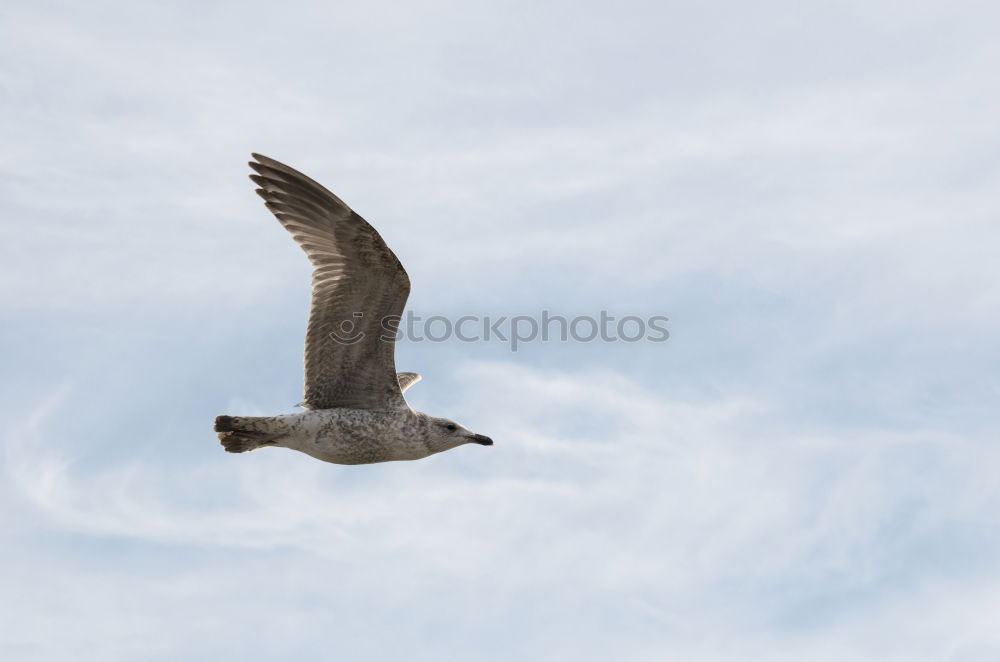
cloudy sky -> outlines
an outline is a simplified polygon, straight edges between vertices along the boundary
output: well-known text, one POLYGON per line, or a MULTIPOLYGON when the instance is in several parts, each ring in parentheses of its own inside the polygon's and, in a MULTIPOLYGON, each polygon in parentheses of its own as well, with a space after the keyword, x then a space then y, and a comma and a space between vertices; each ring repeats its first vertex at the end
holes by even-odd
POLYGON ((460 3, 52 2, 6 2, 0 13, 0 285, 0 586, 0 656, 5 660, 513 660, 995 660, 1000 658, 1000 378, 1000 197, 1000 52, 997 7, 987 2, 460 3), (455 419, 496 439, 494 448, 465 447, 415 463, 340 468, 282 449, 227 456, 210 430, 214 415, 288 413, 299 400, 309 265, 252 191, 245 163, 252 150, 286 161, 326 184, 375 225, 406 266, 414 284, 409 308, 422 315, 667 315, 667 343, 529 343, 512 352, 503 342, 400 342, 398 367, 425 375, 407 395, 415 408, 455 419))

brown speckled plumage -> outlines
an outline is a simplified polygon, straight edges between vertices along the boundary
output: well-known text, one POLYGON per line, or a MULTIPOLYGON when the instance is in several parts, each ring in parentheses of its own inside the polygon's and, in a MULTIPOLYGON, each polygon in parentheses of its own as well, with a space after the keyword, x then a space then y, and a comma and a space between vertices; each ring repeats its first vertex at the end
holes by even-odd
POLYGON ((250 175, 266 205, 306 253, 314 267, 312 282, 312 303, 307 330, 305 356, 305 412, 271 417, 217 417, 215 429, 226 451, 239 453, 265 446, 280 446, 300 451, 327 462, 354 464, 417 459, 467 443, 492 445, 490 438, 472 433, 453 421, 431 417, 411 409, 406 403, 402 392, 421 379, 416 373, 396 373, 393 340, 386 340, 385 319, 400 319, 411 285, 403 266, 371 225, 320 184, 280 162, 255 153, 251 167, 258 173, 250 175))

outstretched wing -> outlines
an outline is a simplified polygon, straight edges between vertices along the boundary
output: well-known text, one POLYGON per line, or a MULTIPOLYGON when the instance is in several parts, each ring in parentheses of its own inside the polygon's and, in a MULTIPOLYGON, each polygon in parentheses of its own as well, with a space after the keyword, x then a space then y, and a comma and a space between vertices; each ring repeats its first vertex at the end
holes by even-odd
POLYGON ((400 389, 403 393, 411 386, 422 380, 420 374, 409 372, 403 372, 397 374, 400 389))
POLYGON ((305 252, 314 267, 312 279, 312 301, 305 347, 305 406, 314 409, 342 407, 365 409, 406 408, 394 364, 395 326, 403 310, 410 288, 409 278, 401 264, 373 227, 336 196, 312 179, 277 161, 254 153, 250 165, 258 174, 250 175, 266 205, 305 252))

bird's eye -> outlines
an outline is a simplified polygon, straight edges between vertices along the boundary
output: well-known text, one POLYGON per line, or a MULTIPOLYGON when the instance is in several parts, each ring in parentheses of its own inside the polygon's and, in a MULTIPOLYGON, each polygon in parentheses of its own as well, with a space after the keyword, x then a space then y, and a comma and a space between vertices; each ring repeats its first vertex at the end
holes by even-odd
POLYGON ((453 432, 457 429, 455 424, 451 424, 450 423, 445 426, 448 431, 453 432))

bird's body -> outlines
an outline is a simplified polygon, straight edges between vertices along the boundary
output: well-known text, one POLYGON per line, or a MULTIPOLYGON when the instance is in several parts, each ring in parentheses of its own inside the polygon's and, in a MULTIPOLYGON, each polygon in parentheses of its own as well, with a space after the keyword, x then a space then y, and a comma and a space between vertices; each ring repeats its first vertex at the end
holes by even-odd
POLYGON ((267 206, 307 254, 314 266, 312 306, 307 331, 305 359, 306 369, 306 412, 266 417, 218 416, 214 427, 226 451, 240 453, 269 445, 297 450, 324 461, 340 464, 358 464, 418 459, 468 443, 492 445, 490 438, 471 432, 455 422, 414 411, 406 403, 402 392, 421 379, 416 373, 395 373, 394 334, 386 334, 398 321, 409 293, 409 277, 396 257, 373 228, 342 201, 312 179, 279 162, 254 153, 256 161, 249 164, 258 174, 251 176, 267 206))
POLYGON ((237 432, 222 438, 227 450, 238 452, 264 446, 284 447, 299 451, 323 461, 347 465, 420 459, 463 443, 458 436, 455 444, 435 443, 434 419, 411 409, 382 411, 342 408, 336 408, 268 417, 219 417, 215 428, 220 431, 237 432), (243 448, 244 444, 253 448, 243 448))

